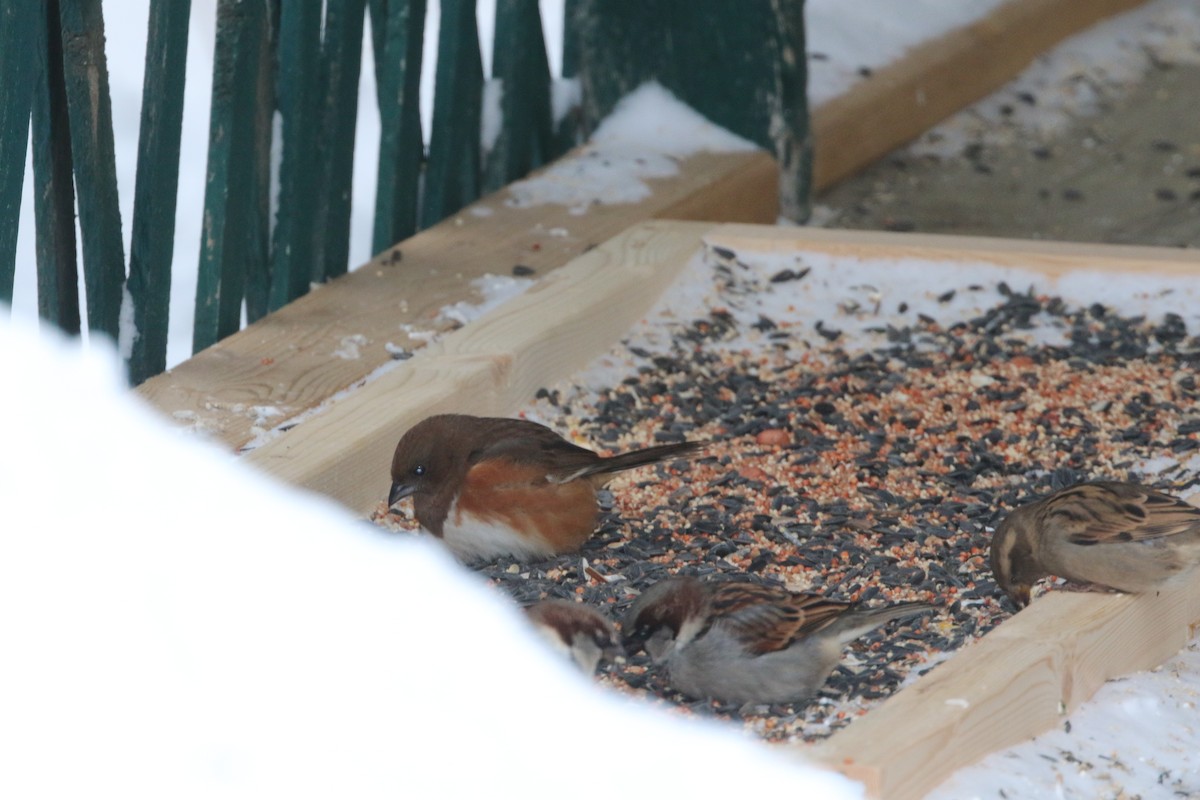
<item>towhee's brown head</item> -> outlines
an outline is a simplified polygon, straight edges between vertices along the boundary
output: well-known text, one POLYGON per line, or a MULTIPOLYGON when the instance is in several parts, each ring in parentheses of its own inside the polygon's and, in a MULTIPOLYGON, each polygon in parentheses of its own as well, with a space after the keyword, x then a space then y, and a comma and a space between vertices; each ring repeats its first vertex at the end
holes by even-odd
POLYGON ((464 561, 510 556, 527 559, 575 551, 594 533, 599 513, 596 492, 617 472, 696 453, 703 445, 698 442, 673 443, 606 457, 570 443, 545 426, 527 420, 448 414, 426 418, 407 432, 398 443, 392 463, 388 507, 411 496, 415 515, 422 527, 443 540, 464 561))

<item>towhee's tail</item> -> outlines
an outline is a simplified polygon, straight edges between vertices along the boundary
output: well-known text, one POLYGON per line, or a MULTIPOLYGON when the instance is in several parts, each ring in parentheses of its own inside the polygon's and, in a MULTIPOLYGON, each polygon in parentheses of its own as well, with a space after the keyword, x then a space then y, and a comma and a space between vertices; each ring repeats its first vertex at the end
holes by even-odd
POLYGON ((707 442, 695 441, 688 441, 655 446, 606 457, 561 478, 563 482, 585 477, 607 475, 652 464, 669 459, 694 456, 707 445, 707 442))

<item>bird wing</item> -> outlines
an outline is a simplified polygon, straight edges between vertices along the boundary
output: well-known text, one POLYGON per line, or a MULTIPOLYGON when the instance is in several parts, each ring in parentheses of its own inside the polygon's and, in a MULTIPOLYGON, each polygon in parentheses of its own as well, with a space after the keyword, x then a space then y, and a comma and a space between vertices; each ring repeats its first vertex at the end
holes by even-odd
POLYGON ((525 419, 489 418, 488 443, 471 454, 469 461, 475 463, 492 459, 505 459, 521 464, 534 465, 545 469, 550 479, 562 472, 578 471, 600 460, 600 456, 588 449, 572 444, 550 429, 540 424, 525 419))
POLYGON ((849 608, 850 604, 830 600, 818 595, 795 593, 781 587, 750 583, 731 582, 721 584, 714 589, 711 600, 713 616, 741 642, 749 653, 760 655, 785 649, 794 643, 827 627, 849 608))
POLYGON ((1144 541, 1190 533, 1200 535, 1200 509, 1182 500, 1148 488, 1130 484, 1100 482, 1085 484, 1066 490, 1051 498, 1046 508, 1047 521, 1068 530, 1066 539, 1075 545, 1087 546, 1099 544, 1144 541))

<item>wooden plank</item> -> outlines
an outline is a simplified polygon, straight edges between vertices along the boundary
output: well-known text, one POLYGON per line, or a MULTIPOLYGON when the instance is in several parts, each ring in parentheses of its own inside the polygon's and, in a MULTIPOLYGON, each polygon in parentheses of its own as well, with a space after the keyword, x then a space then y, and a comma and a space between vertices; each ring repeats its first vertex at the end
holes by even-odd
POLYGON ((414 350, 422 343, 408 338, 401 326, 426 322, 442 306, 475 296, 469 281, 487 273, 508 274, 516 264, 528 265, 543 275, 639 220, 668 213, 702 219, 734 218, 762 222, 775 220, 775 192, 761 188, 774 182, 773 160, 761 153, 699 154, 681 163, 679 175, 650 181, 654 194, 639 203, 596 206, 583 215, 573 215, 563 206, 512 207, 505 205, 506 191, 490 196, 446 221, 405 241, 397 248, 209 348, 204 353, 141 385, 137 392, 164 411, 195 424, 234 450, 252 439, 256 405, 279 411, 270 421, 278 425, 352 385, 392 359, 387 344, 414 350), (333 355, 347 336, 363 336, 358 359, 337 358, 333 355))
POLYGON ((1133 595, 1051 592, 820 745, 797 749, 866 784, 872 796, 895 800, 919 800, 960 768, 971 765, 991 752, 1023 742, 1062 723, 1065 717, 1112 678, 1158 666, 1181 649, 1200 629, 1200 582, 1181 590, 1157 595, 1133 595))
POLYGON ((706 236, 706 241, 736 250, 741 249, 770 252, 816 251, 849 258, 920 259, 965 262, 972 261, 1032 270, 1053 277, 1080 270, 1134 273, 1151 271, 1156 274, 1190 276, 1200 273, 1200 252, 1189 249, 1131 245, 1113 245, 935 234, 837 230, 800 227, 770 227, 751 225, 723 225, 706 236))
POLYGON ((388 480, 386 467, 396 442, 407 428, 431 413, 456 412, 491 415, 508 414, 533 395, 536 389, 577 370, 601 353, 653 305, 696 251, 700 234, 711 226, 706 223, 647 223, 634 227, 547 276, 527 292, 378 377, 316 417, 244 456, 249 462, 286 481, 332 496, 358 513, 369 513, 385 497, 388 480))
POLYGON ((921 45, 893 64, 878 70, 846 93, 815 108, 811 121, 814 144, 814 185, 817 190, 827 188, 916 137, 960 109, 984 97, 1005 84, 1044 51, 1069 36, 1108 17, 1142 5, 1146 0, 1090 0, 1086 2, 1066 2, 1062 0, 1010 0, 977 22, 921 45))
POLYGON ((189 20, 191 0, 151 0, 133 211, 128 287, 133 306, 134 337, 129 362, 130 381, 135 384, 165 369, 179 164, 189 20))

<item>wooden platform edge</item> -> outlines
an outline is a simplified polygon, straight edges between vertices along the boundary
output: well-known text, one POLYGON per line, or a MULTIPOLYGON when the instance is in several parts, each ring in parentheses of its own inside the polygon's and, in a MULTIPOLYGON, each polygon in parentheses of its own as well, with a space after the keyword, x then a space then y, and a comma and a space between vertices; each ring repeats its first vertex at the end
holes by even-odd
POLYGON ((955 30, 919 46, 895 62, 878 70, 843 94, 813 109, 812 128, 815 149, 814 185, 817 190, 827 188, 915 138, 954 113, 1002 87, 1043 52, 1064 39, 1104 19, 1144 4, 1147 0, 1091 0, 1087 2, 1063 2, 1059 0, 1010 0, 973 24, 955 30))
POLYGON ((906 233, 777 226, 726 224, 715 228, 706 235, 706 240, 732 250, 749 249, 761 252, 815 251, 846 258, 864 258, 902 261, 907 259, 968 261, 1034 270, 1046 276, 1057 277, 1085 268, 1090 270, 1135 273, 1148 270, 1165 275, 1195 275, 1200 273, 1200 250, 1154 246, 1118 245, 918 233, 906 233))
POLYGON ((802 753, 865 783, 871 796, 888 800, 919 800, 961 768, 971 765, 991 753, 1026 741, 1054 727, 1109 680, 1160 665, 1193 639, 1200 624, 1200 586, 1200 582, 1182 590, 1158 595, 1130 595, 1053 592, 1041 598, 820 745, 800 748, 802 753))

